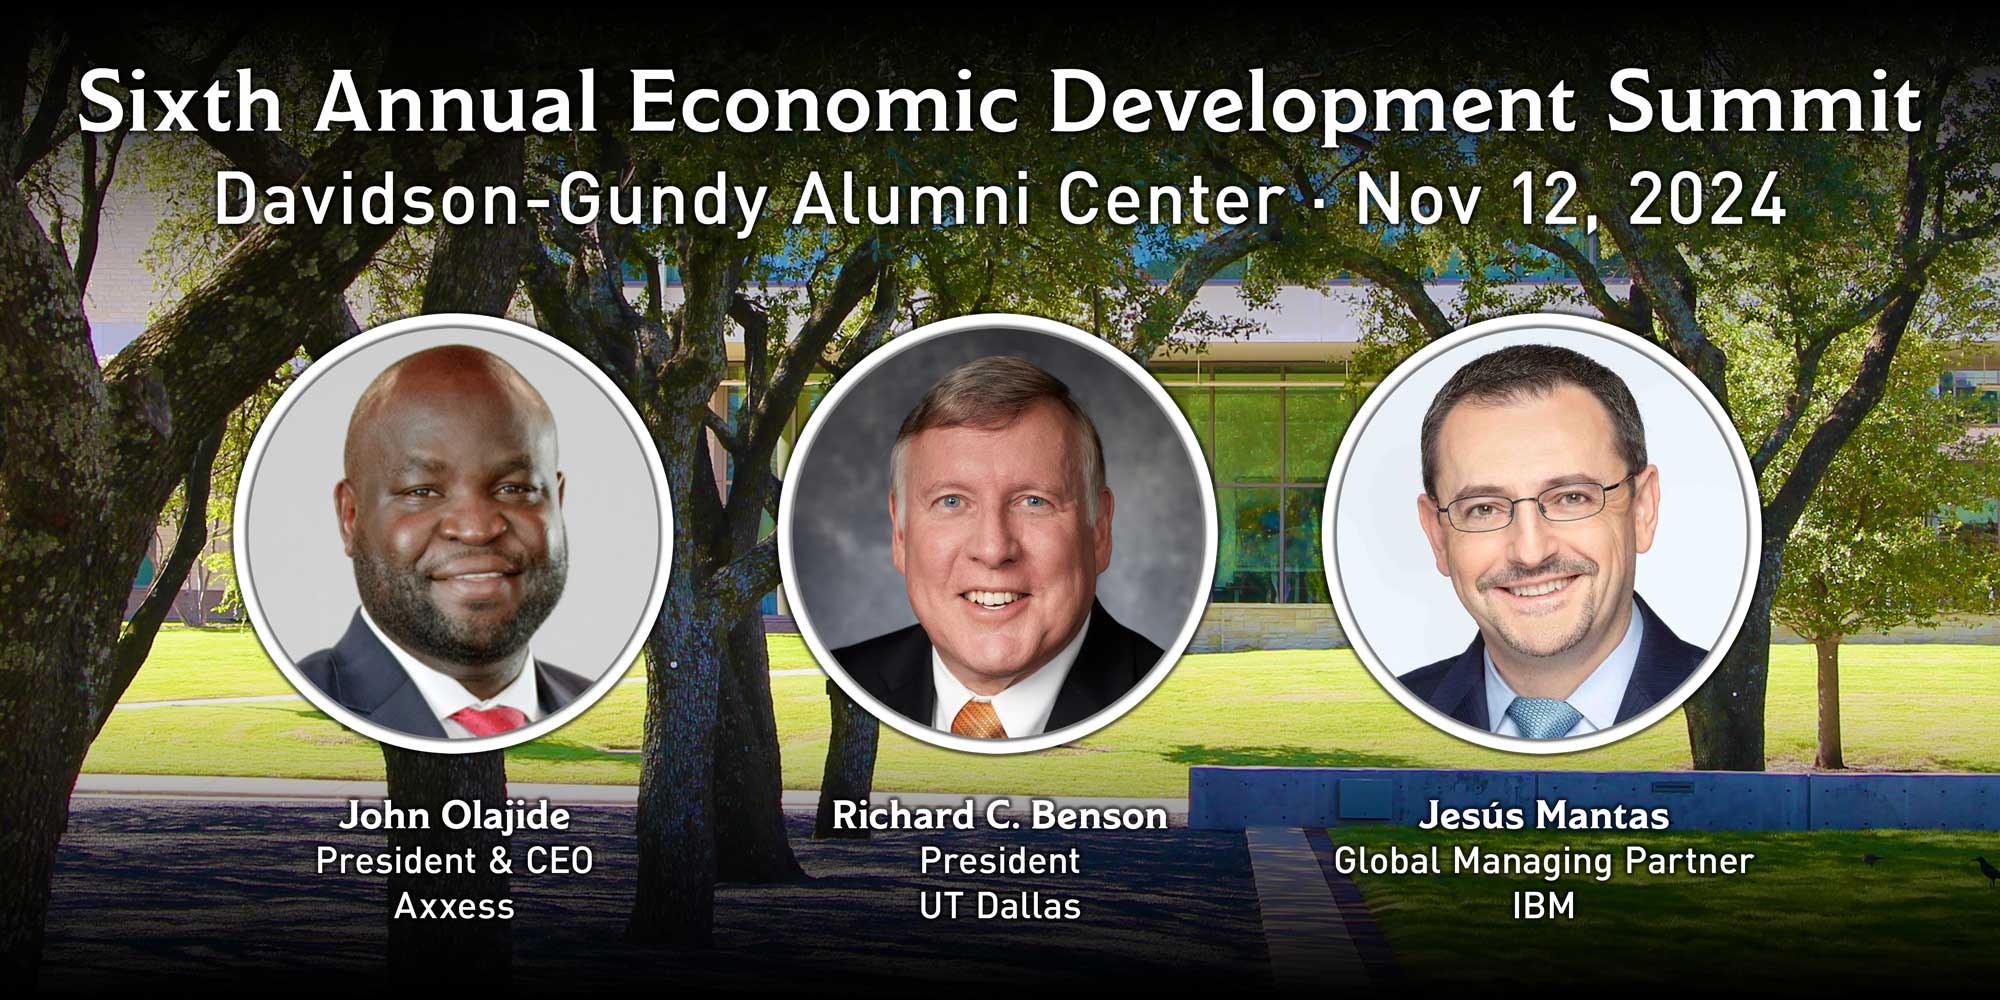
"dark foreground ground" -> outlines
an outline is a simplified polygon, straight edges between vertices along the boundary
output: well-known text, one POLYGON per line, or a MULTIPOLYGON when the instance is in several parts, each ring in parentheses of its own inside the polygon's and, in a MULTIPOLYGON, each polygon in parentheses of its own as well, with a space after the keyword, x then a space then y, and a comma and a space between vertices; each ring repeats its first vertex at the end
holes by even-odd
MULTIPOLYGON (((866 842, 813 842, 808 817, 793 816, 795 848, 812 881, 782 886, 725 886, 718 895, 716 948, 708 953, 636 948, 622 941, 637 863, 629 808, 577 807, 571 834, 518 834, 515 855, 535 843, 586 843, 595 851, 596 868, 589 876, 515 876, 514 984, 524 990, 569 990, 622 985, 884 994, 1038 987, 1228 986, 1234 992, 1266 993, 1271 982, 1249 858, 1241 835, 1175 830, 1159 832, 890 834, 866 842), (970 850, 1014 846, 1080 850, 1083 875, 937 878, 918 874, 917 850, 924 843, 970 850), (1068 921, 924 920, 918 892, 931 888, 1041 892, 1080 899, 1081 918, 1068 921)), ((339 990, 390 985, 382 965, 388 920, 381 876, 314 874, 314 848, 323 843, 351 850, 380 850, 383 834, 338 832, 345 805, 78 798, 57 872, 41 986, 59 991, 201 984, 339 990)))

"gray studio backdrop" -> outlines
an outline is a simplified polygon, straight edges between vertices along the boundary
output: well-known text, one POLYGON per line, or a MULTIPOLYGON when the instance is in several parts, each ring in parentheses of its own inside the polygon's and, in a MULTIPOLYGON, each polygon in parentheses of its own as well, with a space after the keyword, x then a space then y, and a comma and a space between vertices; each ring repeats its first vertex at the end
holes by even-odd
POLYGON ((903 351, 866 373, 835 408, 814 414, 826 423, 805 455, 793 459, 786 474, 798 477, 791 543, 797 586, 820 640, 833 649, 916 623, 903 582, 891 559, 889 452, 900 424, 935 379, 959 364, 993 354, 1026 358, 1065 382, 1095 423, 1103 441, 1108 484, 1115 498, 1112 563, 1098 581, 1098 598, 1116 619, 1163 647, 1169 647, 1189 617, 1203 567, 1204 510, 1198 478, 1180 434, 1181 415, 1164 413, 1152 397, 1116 366, 1082 347, 1046 333, 995 329, 940 336, 903 351))
POLYGON ((534 340, 440 324, 437 329, 402 334, 373 344, 334 363, 279 417, 261 461, 242 487, 250 492, 244 518, 235 525, 246 586, 252 586, 273 634, 292 663, 339 640, 359 605, 352 567, 341 546, 332 496, 341 476, 345 432, 355 404, 366 385, 393 361, 426 348, 462 343, 486 349, 508 361, 542 394, 556 418, 560 467, 567 481, 563 509, 571 565, 562 598, 531 642, 535 657, 593 679, 626 667, 619 655, 647 620, 647 599, 656 576, 667 570, 658 560, 663 529, 662 500, 644 457, 642 443, 597 383, 534 340))

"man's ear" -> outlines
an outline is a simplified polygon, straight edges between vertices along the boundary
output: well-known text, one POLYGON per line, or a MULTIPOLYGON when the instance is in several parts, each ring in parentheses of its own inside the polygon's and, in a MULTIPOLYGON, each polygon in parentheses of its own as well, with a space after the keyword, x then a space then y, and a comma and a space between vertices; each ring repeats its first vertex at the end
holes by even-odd
POLYGON ((351 558, 355 555, 354 528, 358 513, 358 504, 354 489, 348 481, 344 479, 337 483, 334 492, 337 522, 346 555, 351 558))
POLYGON ((1653 542, 1657 526, 1660 502, 1660 489, 1657 465, 1649 465, 1632 479, 1633 499, 1633 514, 1635 530, 1635 551, 1641 553, 1648 552, 1653 542))
POLYGON ((904 527, 898 506, 896 494, 892 488, 888 496, 889 511, 892 523, 892 560, 899 573, 903 573, 905 564, 904 527))
POLYGON ((1419 494, 1416 500, 1418 518, 1432 551, 1437 570, 1446 577, 1451 576, 1445 550, 1445 532, 1452 530, 1443 522, 1434 499, 1426 494, 1419 494))
POLYGON ((1107 488, 1102 490, 1099 497, 1098 514, 1093 528, 1096 557, 1096 572, 1101 574, 1108 568, 1112 554, 1112 522, 1115 504, 1112 492, 1107 488))
POLYGON ((566 478, 562 472, 558 471, 556 475, 557 486, 558 508, 562 506, 564 500, 566 484, 566 478))

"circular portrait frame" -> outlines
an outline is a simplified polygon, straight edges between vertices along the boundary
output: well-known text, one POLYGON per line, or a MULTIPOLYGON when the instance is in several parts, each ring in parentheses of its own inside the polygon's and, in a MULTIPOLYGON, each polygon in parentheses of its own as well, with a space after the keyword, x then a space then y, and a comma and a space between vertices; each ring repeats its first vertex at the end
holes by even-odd
MULTIPOLYGON (((244 460, 235 505, 232 550, 245 612, 261 646, 288 683, 313 706, 353 732, 392 746, 429 753, 468 754, 508 748, 554 732, 592 707, 623 680, 638 657, 664 602, 671 572, 674 531, 672 496, 662 463, 643 419, 609 377, 576 350, 533 328, 511 320, 475 314, 433 313, 387 323, 350 338, 306 367, 280 397, 259 426, 244 460), (592 416, 610 427, 615 422, 629 432, 644 472, 632 475, 633 483, 650 482, 653 503, 637 502, 657 515, 658 542, 641 613, 612 659, 578 696, 542 718, 501 734, 458 738, 425 736, 384 725, 346 707, 304 676, 273 621, 272 609, 260 594, 259 575, 281 572, 271 565, 260 570, 254 549, 262 543, 256 526, 259 478, 274 443, 285 437, 285 421, 322 381, 360 357, 408 337, 426 341, 368 368, 370 380, 397 360, 429 347, 464 345, 485 349, 499 345, 527 357, 521 347, 546 353, 551 370, 559 363, 585 380, 565 388, 570 393, 600 393, 609 412, 592 416)), ((572 569, 564 600, 576 596, 574 532, 570 530, 572 569)), ((550 620, 564 611, 560 600, 550 620)), ((537 389, 547 395, 552 387, 542 384, 537 389)), ((340 413, 342 431, 349 414, 340 413)), ((550 631, 546 621, 536 635, 550 631)))
MULTIPOLYGON (((1327 486, 1328 508, 1322 522, 1322 555, 1336 614, 1355 653, 1382 688, 1406 709, 1440 731, 1490 749, 1536 755, 1571 753, 1603 746, 1643 732, 1678 709, 1712 675, 1741 630, 1756 588, 1761 546, 1760 497, 1745 447, 1727 414, 1694 374, 1656 345, 1602 321, 1567 314, 1533 313, 1496 318, 1473 324, 1429 344, 1398 365, 1368 396, 1351 422, 1336 453, 1327 486), (1410 690, 1388 666, 1357 614, 1350 588, 1382 586, 1354 557, 1343 565, 1341 525, 1344 487, 1371 425, 1409 380, 1442 358, 1461 353, 1468 345, 1514 334, 1522 342, 1559 343, 1564 337, 1589 337, 1609 343, 1656 367, 1696 401, 1728 451, 1728 466, 1735 474, 1743 525, 1740 570, 1726 579, 1735 589, 1720 633, 1694 671, 1673 691, 1643 711, 1603 729, 1574 736, 1540 740, 1498 734, 1471 726, 1436 708, 1410 690)), ((1417 426, 1407 429, 1409 461, 1416 464, 1417 426)), ((1669 429, 1648 424, 1649 452, 1669 429)), ((1460 366, 1487 352, 1464 356, 1460 366)))
POLYGON ((1184 416, 1165 389, 1138 363, 1102 339, 1054 320, 1013 314, 975 314, 930 324, 897 336, 868 355, 838 381, 808 419, 792 451, 782 488, 776 529, 783 588, 802 639, 826 673, 846 695, 886 725, 920 742, 948 749, 988 755, 1008 755, 1037 751, 1082 739, 1124 717, 1163 683, 1191 642, 1206 609, 1216 567, 1216 498, 1204 455, 1184 416), (802 475, 796 474, 843 404, 864 390, 870 375, 910 350, 962 334, 1011 332, 1052 337, 1084 349, 1135 384, 1174 431, 1199 495, 1197 499, 1202 512, 1200 563, 1192 592, 1185 595, 1190 607, 1159 661, 1132 688, 1105 707, 1077 723, 1033 736, 985 739, 957 735, 910 718, 883 703, 850 676, 832 654, 812 616, 794 550, 798 511, 813 498, 801 494, 802 475))

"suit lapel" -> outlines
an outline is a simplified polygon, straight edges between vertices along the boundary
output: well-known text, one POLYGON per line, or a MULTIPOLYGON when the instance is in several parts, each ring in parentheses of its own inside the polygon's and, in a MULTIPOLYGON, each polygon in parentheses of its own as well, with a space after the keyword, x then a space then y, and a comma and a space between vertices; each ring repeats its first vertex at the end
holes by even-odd
POLYGON ((533 666, 536 673, 538 705, 543 716, 548 716, 565 707, 583 694, 593 683, 590 679, 566 671, 536 659, 533 666))
POLYGON ((341 688, 333 695, 352 710, 386 727, 415 735, 442 738, 446 735, 421 693, 404 670, 357 612, 348 630, 334 651, 338 661, 335 672, 341 688))
POLYGON ((1689 671, 1688 665, 1677 662, 1674 654, 1675 648, 1684 645, 1635 592, 1634 604, 1642 624, 1641 643, 1632 674, 1621 702, 1616 721, 1623 722, 1656 704, 1678 687, 1689 671))
POLYGON ((1476 633, 1472 643, 1453 661, 1429 701, 1454 719, 1482 730, 1491 729, 1487 705, 1484 660, 1483 635, 1476 633))
POLYGON ((1100 604, 1094 602, 1083 642, 1053 705, 1044 731, 1053 732, 1082 721, 1109 704, 1129 685, 1116 685, 1117 675, 1126 672, 1118 669, 1130 660, 1130 650, 1120 634, 1120 629, 1100 604))
POLYGON ((885 685, 884 702, 888 707, 909 718, 927 726, 932 724, 936 706, 936 694, 931 675, 932 646, 921 626, 912 626, 897 635, 894 646, 881 661, 881 671, 885 685))

